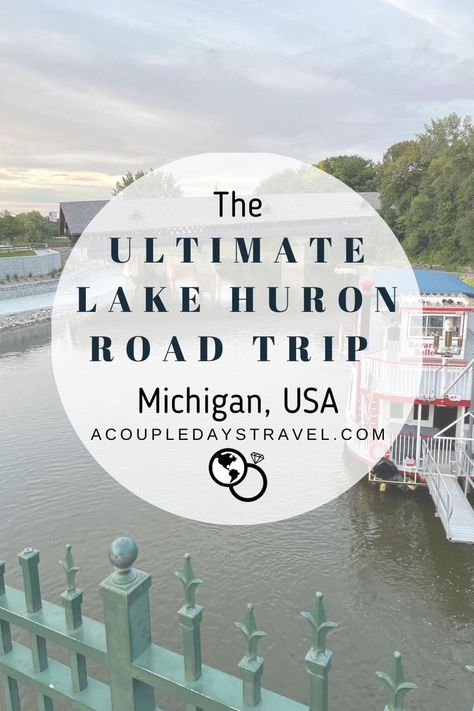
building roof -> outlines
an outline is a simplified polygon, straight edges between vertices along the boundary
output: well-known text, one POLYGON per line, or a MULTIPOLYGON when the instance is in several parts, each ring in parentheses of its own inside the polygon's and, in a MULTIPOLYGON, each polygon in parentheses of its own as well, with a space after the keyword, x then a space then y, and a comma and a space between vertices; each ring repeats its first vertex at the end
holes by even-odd
POLYGON ((60 202, 61 229, 61 234, 65 234, 65 226, 66 224, 70 235, 80 235, 92 220, 107 203, 109 200, 93 200, 89 201, 82 201, 60 202))
POLYGON ((429 270, 415 269, 414 271, 418 286, 421 294, 433 294, 456 295, 462 294, 466 296, 474 296, 474 288, 463 281, 457 276, 448 272, 429 270))
MULTIPOLYGON (((60 224, 61 234, 69 234, 73 236, 79 236, 98 213, 107 204, 108 200, 60 202, 60 224)), ((327 219, 341 217, 341 212, 346 212, 345 217, 371 217, 370 210, 365 203, 354 201, 353 193, 345 191, 341 193, 323 193, 316 196, 322 202, 324 217, 327 219)), ((268 215, 263 217, 270 221, 279 220, 278 213, 283 208, 283 217, 287 219, 294 212, 294 219, 313 217, 314 209, 310 209, 312 214, 304 216, 308 209, 308 197, 306 193, 299 195, 279 195, 268 215)), ((163 203, 163 221, 166 217, 167 207, 170 212, 170 218, 172 223, 176 221, 177 200, 181 200, 180 213, 183 224, 200 224, 200 215, 203 205, 203 198, 174 198, 163 203)), ((379 194, 375 192, 364 192, 359 195, 374 209, 378 210, 380 206, 379 194)), ((208 214, 204 211, 205 222, 208 222, 208 214)), ((130 204, 123 206, 128 211, 130 204)), ((270 203, 273 196, 269 195, 268 199, 270 203)))

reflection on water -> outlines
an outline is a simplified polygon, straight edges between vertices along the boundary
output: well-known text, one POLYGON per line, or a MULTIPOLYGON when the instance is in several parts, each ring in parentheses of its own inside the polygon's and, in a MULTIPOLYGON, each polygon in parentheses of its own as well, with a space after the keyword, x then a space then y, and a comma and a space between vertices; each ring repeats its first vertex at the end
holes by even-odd
POLYGON ((310 635, 298 612, 311 606, 314 590, 325 591, 329 616, 340 624, 329 640, 335 655, 331 679, 332 709, 343 709, 354 699, 354 710, 380 711, 386 696, 373 671, 387 668, 393 649, 403 652, 407 677, 420 687, 411 696, 410 708, 434 711, 467 711, 473 706, 474 684, 463 665, 474 662, 474 559, 472 547, 447 544, 428 497, 422 492, 415 496, 394 491, 383 495, 363 482, 323 508, 283 523, 244 528, 211 526, 181 519, 148 505, 123 489, 92 460, 77 438, 63 413, 50 366, 49 324, 43 324, 0 336, 0 556, 8 561, 8 583, 21 584, 15 554, 26 545, 40 547, 43 596, 54 602, 63 588, 63 576, 57 563, 66 542, 71 542, 80 567, 79 582, 84 591, 86 615, 101 616, 97 585, 108 572, 107 549, 112 538, 126 532, 141 543, 140 566, 154 575, 151 594, 155 641, 179 650, 180 632, 175 612, 180 604, 181 589, 172 572, 181 567, 183 553, 192 551, 196 573, 205 578, 198 597, 206 609, 203 630, 204 661, 234 674, 243 650, 240 637, 232 623, 243 618, 246 602, 256 602, 259 627, 269 634, 260 647, 266 658, 265 686, 304 702, 308 696, 304 659, 310 635))

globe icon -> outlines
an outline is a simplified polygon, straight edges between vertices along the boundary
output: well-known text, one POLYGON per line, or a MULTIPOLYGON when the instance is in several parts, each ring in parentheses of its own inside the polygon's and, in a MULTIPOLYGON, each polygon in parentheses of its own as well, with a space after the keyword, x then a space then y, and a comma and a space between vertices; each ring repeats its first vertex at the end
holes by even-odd
POLYGON ((209 472, 213 480, 219 485, 229 487, 239 484, 243 480, 247 473, 248 465, 242 453, 235 449, 231 448, 223 448, 215 453, 212 457, 209 463, 209 472))

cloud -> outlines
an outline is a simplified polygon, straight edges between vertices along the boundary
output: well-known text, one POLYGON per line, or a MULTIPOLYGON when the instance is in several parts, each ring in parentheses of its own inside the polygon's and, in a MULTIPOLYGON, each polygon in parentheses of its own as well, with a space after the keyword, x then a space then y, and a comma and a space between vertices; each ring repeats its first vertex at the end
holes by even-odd
POLYGON ((434 28, 439 32, 447 35, 457 40, 465 36, 465 32, 468 26, 464 22, 455 20, 456 7, 454 2, 451 14, 441 10, 432 2, 428 2, 425 0, 381 0, 386 4, 390 5, 407 14, 411 17, 426 23, 434 28))
POLYGON ((310 161, 340 152, 359 152, 378 159, 387 146, 420 130, 438 108, 440 112, 465 111, 473 105, 473 53, 465 48, 469 30, 461 0, 440 7, 426 0, 370 0, 358 4, 345 0, 316 5, 308 0, 275 0, 270 6, 245 0, 235 5, 206 0, 182 3, 114 0, 71 2, 44 0, 40 6, 20 0, 4 10, 4 27, 16 27, 15 34, 0 29, 0 68, 2 75, 0 126, 0 200, 23 205, 30 199, 39 204, 77 197, 102 197, 120 174, 130 169, 156 167, 171 160, 202 151, 257 150, 279 152, 310 161))

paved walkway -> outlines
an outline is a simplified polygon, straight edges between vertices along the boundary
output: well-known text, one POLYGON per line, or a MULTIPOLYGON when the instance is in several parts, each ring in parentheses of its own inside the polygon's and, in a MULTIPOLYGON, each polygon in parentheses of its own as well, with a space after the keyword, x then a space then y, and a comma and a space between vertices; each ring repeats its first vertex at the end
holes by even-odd
POLYGON ((25 312, 52 308, 55 292, 49 292, 47 293, 13 299, 0 300, 0 316, 7 316, 25 312))

